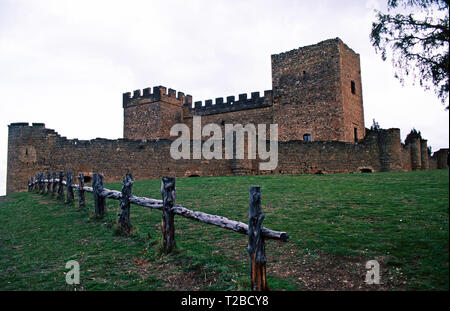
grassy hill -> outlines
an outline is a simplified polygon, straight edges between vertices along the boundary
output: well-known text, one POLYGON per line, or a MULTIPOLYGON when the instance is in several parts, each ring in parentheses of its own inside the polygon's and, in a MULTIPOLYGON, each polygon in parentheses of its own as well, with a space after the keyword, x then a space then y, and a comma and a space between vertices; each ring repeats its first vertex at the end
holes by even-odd
MULTIPOLYGON (((248 222, 248 185, 261 185, 264 227, 287 232, 290 236, 290 242, 266 241, 267 272, 269 287, 275 290, 449 290, 449 207, 449 170, 436 170, 398 173, 252 176, 177 178, 177 203, 191 209, 224 216, 234 220, 248 222), (381 285, 365 285, 366 261, 376 259, 381 266, 381 285)), ((245 290, 249 289, 247 236, 175 216, 177 250, 173 254, 165 255, 160 252, 160 232, 161 212, 131 205, 132 235, 127 237, 119 235, 114 229, 120 202, 113 200, 107 200, 107 214, 104 219, 92 218, 93 203, 92 194, 87 193, 88 206, 79 210, 76 204, 66 204, 50 196, 24 192, 10 195, 0 201, 0 290, 74 290, 74 286, 65 284, 65 263, 69 260, 76 260, 80 263, 81 281, 76 290, 245 290)), ((135 195, 161 199, 160 180, 136 181, 132 190, 135 195)), ((121 190, 121 183, 112 183, 104 187, 121 190)))

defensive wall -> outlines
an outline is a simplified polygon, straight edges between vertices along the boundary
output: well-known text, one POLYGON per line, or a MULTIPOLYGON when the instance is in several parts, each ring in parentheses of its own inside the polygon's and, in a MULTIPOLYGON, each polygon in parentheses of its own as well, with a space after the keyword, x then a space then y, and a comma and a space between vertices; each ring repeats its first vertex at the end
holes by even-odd
MULTIPOLYGON (((232 160, 193 160, 173 160, 170 155, 170 139, 155 139, 141 140, 123 139, 111 140, 98 138, 90 140, 67 139, 51 129, 47 129, 43 123, 14 123, 9 126, 7 186, 7 193, 27 190, 26 181, 37 173, 44 171, 71 171, 75 174, 82 173, 89 178, 94 172, 104 174, 106 182, 120 181, 125 173, 131 173, 136 180, 159 178, 163 176, 185 177, 194 176, 222 176, 239 174, 241 168, 234 166, 232 160)), ((369 131, 366 138, 356 143, 351 143, 334 141, 324 142, 313 141, 307 142, 296 140, 279 142, 278 165, 276 169, 271 171, 259 171, 257 160, 243 160, 246 166, 245 174, 305 174, 373 172, 447 168, 447 151, 442 150, 429 157, 425 148, 417 148, 424 140, 403 146, 400 140, 400 132, 397 128, 387 130, 369 131), (429 164, 425 169, 416 159, 426 158, 429 164)))

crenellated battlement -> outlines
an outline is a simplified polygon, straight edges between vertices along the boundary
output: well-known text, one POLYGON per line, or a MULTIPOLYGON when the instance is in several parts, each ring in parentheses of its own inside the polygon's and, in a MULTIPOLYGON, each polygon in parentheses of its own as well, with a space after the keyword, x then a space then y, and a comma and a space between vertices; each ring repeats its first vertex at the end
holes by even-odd
POLYGON ((177 103, 179 104, 192 103, 192 95, 186 95, 182 92, 177 92, 176 90, 162 86, 154 86, 153 89, 149 87, 141 90, 134 90, 133 93, 129 92, 123 93, 123 108, 127 107, 141 104, 145 104, 153 102, 162 101, 170 103, 177 103))
POLYGON ((212 99, 205 100, 205 104, 201 101, 194 102, 194 107, 189 106, 190 112, 194 115, 203 115, 218 114, 228 112, 236 111, 259 108, 267 107, 272 106, 273 102, 273 94, 272 90, 265 90, 263 96, 260 96, 260 92, 252 92, 250 98, 248 98, 246 93, 242 94, 239 94, 237 101, 235 96, 227 96, 225 101, 223 97, 215 99, 214 104, 212 99))
POLYGON ((9 128, 22 127, 28 127, 29 125, 29 123, 27 122, 14 122, 16 123, 12 123, 8 125, 9 128))

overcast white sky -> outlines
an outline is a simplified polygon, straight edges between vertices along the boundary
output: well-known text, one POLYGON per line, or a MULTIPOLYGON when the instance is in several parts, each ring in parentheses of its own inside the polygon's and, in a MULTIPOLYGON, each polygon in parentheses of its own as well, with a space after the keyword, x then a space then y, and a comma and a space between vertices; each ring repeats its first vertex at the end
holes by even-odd
POLYGON ((339 37, 361 56, 364 109, 366 127, 370 127, 373 118, 384 128, 400 128, 403 141, 413 127, 421 131, 434 151, 449 146, 449 114, 434 94, 410 83, 404 87, 395 79, 391 63, 382 61, 370 44, 369 35, 375 8, 385 9, 385 0, 336 0, 212 1, 126 1, 0 0, 0 195, 5 194, 7 154, 7 125, 13 122, 40 122, 69 138, 90 139, 100 137, 113 139, 122 137, 123 127, 122 93, 136 89, 161 85, 191 94, 196 101, 271 89, 271 55, 332 38, 339 37))

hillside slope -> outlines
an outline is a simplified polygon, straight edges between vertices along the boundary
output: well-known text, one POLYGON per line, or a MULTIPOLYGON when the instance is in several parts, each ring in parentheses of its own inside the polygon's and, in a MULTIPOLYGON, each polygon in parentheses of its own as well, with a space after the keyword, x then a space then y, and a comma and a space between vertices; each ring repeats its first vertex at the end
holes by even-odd
MULTIPOLYGON (((449 194, 448 190, 449 170, 436 170, 398 173, 211 177, 177 179, 177 204, 247 223, 248 211, 248 186, 257 184, 261 186, 263 211, 266 215, 264 227, 289 232, 290 240, 286 243, 266 241, 267 271, 269 287, 275 290, 390 290, 395 289, 448 290, 448 243, 449 238, 448 213, 449 194), (368 285, 364 283, 366 272, 365 263, 374 258, 381 266, 381 285, 368 285)), ((0 201, 0 290, 74 290, 74 286, 65 284, 65 264, 69 259, 80 262, 81 279, 75 290, 245 290, 249 288, 247 244, 247 236, 175 216, 177 250, 169 256, 160 253, 160 232, 161 212, 137 206, 131 208, 132 235, 127 237, 117 235, 115 225, 120 202, 113 200, 107 200, 107 214, 103 220, 92 218, 93 203, 92 194, 87 194, 88 206, 78 210, 77 203, 67 204, 50 196, 27 192, 10 195, 0 201)), ((160 199, 160 180, 136 181, 132 189, 135 195, 160 199)), ((121 190, 121 183, 113 183, 104 187, 121 190)))

